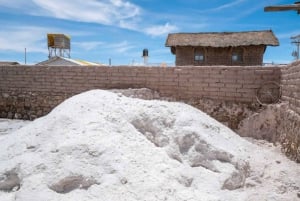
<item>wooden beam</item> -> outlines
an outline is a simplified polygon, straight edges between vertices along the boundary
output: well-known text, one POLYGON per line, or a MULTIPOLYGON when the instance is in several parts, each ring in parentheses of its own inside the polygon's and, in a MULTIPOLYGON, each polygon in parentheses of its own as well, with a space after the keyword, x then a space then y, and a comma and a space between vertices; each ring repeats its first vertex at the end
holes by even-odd
POLYGON ((264 8, 265 13, 266 12, 279 11, 287 11, 291 10, 298 11, 298 15, 300 11, 300 3, 298 2, 294 3, 296 4, 285 5, 273 6, 268 6, 264 8))

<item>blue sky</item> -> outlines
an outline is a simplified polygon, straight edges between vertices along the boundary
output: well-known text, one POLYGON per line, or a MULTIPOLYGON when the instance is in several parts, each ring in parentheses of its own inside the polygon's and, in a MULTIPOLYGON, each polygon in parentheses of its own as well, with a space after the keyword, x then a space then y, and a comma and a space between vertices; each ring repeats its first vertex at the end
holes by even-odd
POLYGON ((171 53, 169 48, 164 46, 168 33, 187 32, 213 32, 234 31, 273 30, 280 43, 280 47, 268 47, 264 57, 264 62, 289 63, 293 61, 291 53, 296 47, 291 44, 290 37, 300 34, 300 16, 295 11, 275 12, 264 12, 263 8, 268 5, 290 4, 294 2, 289 0, 188 0, 65 0, 0 0, 0 60, 9 61, 17 61, 23 64, 25 47, 27 51, 27 63, 32 64, 46 60, 48 56, 47 41, 47 33, 63 33, 71 36, 71 58, 80 59, 107 64, 110 57, 113 65, 124 65, 142 63, 142 50, 147 47, 149 51, 149 63, 163 63, 174 64, 176 58, 171 53))

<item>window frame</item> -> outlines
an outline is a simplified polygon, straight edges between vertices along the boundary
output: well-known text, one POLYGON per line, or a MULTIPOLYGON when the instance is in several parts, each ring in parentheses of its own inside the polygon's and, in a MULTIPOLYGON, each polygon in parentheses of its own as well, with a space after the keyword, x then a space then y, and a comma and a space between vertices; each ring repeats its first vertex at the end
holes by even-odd
POLYGON ((205 62, 205 52, 203 48, 195 48, 194 51, 194 58, 193 56, 194 60, 194 64, 201 64, 205 62))

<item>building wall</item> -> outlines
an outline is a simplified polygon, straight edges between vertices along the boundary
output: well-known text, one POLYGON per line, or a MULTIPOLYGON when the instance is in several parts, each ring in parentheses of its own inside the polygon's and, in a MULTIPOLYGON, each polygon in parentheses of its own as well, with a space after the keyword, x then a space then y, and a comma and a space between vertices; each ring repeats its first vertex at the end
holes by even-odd
POLYGON ((282 68, 282 98, 283 100, 288 102, 289 103, 289 107, 298 114, 300 115, 300 61, 291 64, 286 67, 282 68))
POLYGON ((176 47, 176 51, 175 62, 176 66, 193 66, 194 64, 194 48, 192 47, 176 47))
POLYGON ((243 51, 243 62, 232 62, 232 51, 235 49, 231 47, 222 48, 204 47, 205 57, 204 62, 194 62, 194 55, 195 47, 176 47, 176 66, 197 66, 216 65, 239 66, 245 66, 262 65, 263 59, 263 55, 265 51, 265 45, 258 46, 250 46, 240 47, 243 51))
POLYGON ((281 114, 280 118, 285 120, 280 122, 279 130, 281 143, 283 147, 283 150, 289 157, 298 162, 300 162, 300 61, 293 63, 282 69, 282 78, 281 82, 282 86, 282 100, 288 104, 281 110, 281 114))

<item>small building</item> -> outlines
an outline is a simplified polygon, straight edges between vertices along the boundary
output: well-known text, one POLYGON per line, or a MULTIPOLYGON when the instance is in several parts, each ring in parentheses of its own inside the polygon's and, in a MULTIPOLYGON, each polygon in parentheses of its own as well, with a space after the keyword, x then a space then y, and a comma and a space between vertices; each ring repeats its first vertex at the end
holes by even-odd
POLYGON ((169 34, 166 41, 166 47, 170 47, 172 53, 177 57, 175 62, 176 66, 198 66, 215 65, 246 66, 263 65, 263 56, 267 46, 278 46, 279 44, 278 40, 270 29, 266 31, 258 31, 236 32, 213 32, 191 33, 177 33, 169 34))
POLYGON ((17 65, 21 65, 17 62, 15 61, 0 61, 0 66, 9 66, 13 65, 13 66, 17 65))
POLYGON ((85 61, 86 60, 73 59, 57 56, 53 57, 51 57, 51 58, 47 60, 36 64, 36 65, 43 66, 103 66, 103 64, 93 62, 85 61))

